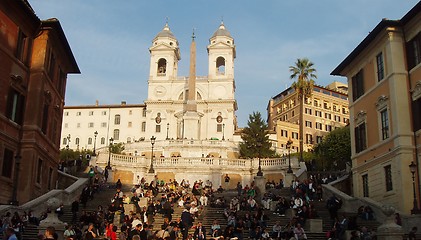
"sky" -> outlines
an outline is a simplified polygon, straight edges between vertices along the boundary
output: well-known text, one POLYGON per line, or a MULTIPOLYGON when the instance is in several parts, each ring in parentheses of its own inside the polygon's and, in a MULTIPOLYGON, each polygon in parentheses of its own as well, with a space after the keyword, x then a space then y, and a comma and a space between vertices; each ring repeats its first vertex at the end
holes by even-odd
POLYGON ((236 49, 235 70, 236 98, 238 105, 237 115, 239 127, 246 127, 249 115, 254 111, 260 111, 266 117, 266 108, 270 98, 281 92, 291 85, 289 68, 299 58, 307 57, 313 62, 317 72, 316 84, 325 86, 334 81, 346 82, 346 78, 329 75, 331 71, 352 51, 383 18, 395 20, 402 18, 419 0, 267 0, 263 1, 243 0, 127 0, 123 1, 101 0, 28 0, 40 20, 55 18, 59 19, 82 74, 69 74, 65 102, 66 106, 85 105, 93 105, 97 99, 100 104, 118 104, 122 101, 132 104, 143 103, 147 98, 147 83, 149 74, 150 56, 148 49, 157 33, 161 31, 167 20, 171 30, 179 41, 181 55, 178 76, 189 76, 189 48, 193 28, 195 29, 197 52, 197 76, 206 76, 208 69, 207 46, 210 38, 222 21, 235 40, 236 49))

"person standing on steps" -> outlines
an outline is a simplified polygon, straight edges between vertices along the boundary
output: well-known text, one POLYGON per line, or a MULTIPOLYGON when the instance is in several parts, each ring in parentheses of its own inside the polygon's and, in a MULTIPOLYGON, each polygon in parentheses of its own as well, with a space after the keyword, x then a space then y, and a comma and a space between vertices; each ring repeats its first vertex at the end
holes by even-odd
POLYGON ((225 184, 225 190, 228 190, 230 179, 230 178, 227 173, 224 178, 225 184))

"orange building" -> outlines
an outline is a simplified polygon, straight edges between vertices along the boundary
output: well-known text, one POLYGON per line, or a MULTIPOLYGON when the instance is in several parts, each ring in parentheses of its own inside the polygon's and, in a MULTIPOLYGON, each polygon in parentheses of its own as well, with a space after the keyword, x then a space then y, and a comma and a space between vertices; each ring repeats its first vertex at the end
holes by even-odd
POLYGON ((332 75, 338 75, 347 77, 350 89, 350 97, 349 102, 352 145, 352 160, 353 186, 354 196, 370 198, 383 204, 392 205, 401 211, 409 213, 414 207, 419 208, 420 194, 419 196, 420 182, 419 173, 421 163, 420 159, 421 147, 421 1, 412 9, 401 20, 391 20, 383 19, 353 51, 333 70, 332 75), (412 161, 417 165, 413 180, 409 166, 412 161), (415 205, 414 200, 413 182, 415 186, 415 205))
POLYGON ((62 120, 67 73, 80 73, 78 67, 60 24, 57 19, 52 19, 40 21, 26 0, 1 0, 0 5, 0 131, 0 183, 0 204, 22 204, 55 188, 57 177, 57 166, 59 158, 60 130, 62 120))

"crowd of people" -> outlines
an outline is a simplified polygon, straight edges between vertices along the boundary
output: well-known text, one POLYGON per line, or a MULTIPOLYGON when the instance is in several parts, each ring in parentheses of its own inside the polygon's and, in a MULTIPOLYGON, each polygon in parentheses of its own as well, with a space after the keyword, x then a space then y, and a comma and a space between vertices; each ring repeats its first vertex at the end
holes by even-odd
MULTIPOLYGON (((96 210, 85 211, 87 202, 95 199, 95 194, 106 187, 106 172, 101 172, 92 167, 93 174, 88 185, 84 188, 80 197, 71 204, 72 222, 67 225, 63 235, 65 239, 70 240, 105 238, 112 240, 148 240, 152 239, 167 240, 186 239, 190 240, 223 239, 261 239, 265 240, 274 239, 307 239, 307 235, 304 229, 309 219, 318 218, 318 210, 315 206, 314 202, 325 202, 332 221, 332 229, 327 233, 326 238, 333 239, 345 239, 345 231, 352 230, 352 239, 374 239, 375 234, 366 227, 358 227, 355 219, 359 217, 368 220, 375 218, 367 205, 361 207, 355 217, 337 216, 342 204, 340 199, 335 196, 323 200, 323 190, 321 185, 332 178, 316 176, 311 176, 304 181, 292 180, 289 195, 282 194, 284 182, 267 181, 264 192, 259 192, 253 181, 243 187, 241 183, 237 183, 235 191, 225 192, 230 180, 228 174, 224 178, 224 186, 215 187, 211 181, 196 181, 191 184, 188 180, 178 181, 174 179, 165 182, 156 176, 149 182, 139 176, 133 188, 124 190, 120 179, 114 184, 115 192, 107 205, 98 205, 96 210), (202 221, 207 208, 214 208, 221 217, 213 221, 209 230, 204 226, 202 221), (162 226, 154 225, 156 216, 164 218, 162 226), (173 215, 176 208, 181 209, 181 216, 174 219, 173 215), (289 220, 286 224, 281 224, 279 216, 287 216, 289 220), (269 221, 272 217, 279 220, 269 221), (83 210, 79 209, 82 204, 83 210)), ((7 240, 21 239, 25 226, 29 223, 37 224, 48 215, 49 210, 39 217, 32 216, 32 212, 20 214, 16 213, 12 214, 8 213, 0 219, 3 233, 7 240)), ((40 239, 57 239, 57 234, 51 227, 43 233, 40 239)), ((63 204, 54 211, 59 215, 63 215, 63 204)))

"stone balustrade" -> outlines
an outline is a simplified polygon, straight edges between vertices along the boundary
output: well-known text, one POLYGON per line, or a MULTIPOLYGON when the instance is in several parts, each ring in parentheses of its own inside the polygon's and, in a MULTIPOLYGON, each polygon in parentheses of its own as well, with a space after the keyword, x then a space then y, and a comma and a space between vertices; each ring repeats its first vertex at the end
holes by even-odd
MULTIPOLYGON (((156 169, 172 167, 176 168, 205 167, 209 169, 218 169, 222 168, 227 169, 236 169, 244 171, 248 171, 253 169, 257 169, 259 165, 259 159, 239 159, 217 158, 195 157, 155 157, 153 164, 156 169)), ((151 159, 149 159, 143 156, 138 156, 118 154, 111 154, 110 162, 112 166, 131 168, 145 168, 149 167, 151 159)), ((287 158, 270 158, 266 159, 261 159, 260 163, 263 170, 279 170, 286 169, 289 165, 287 158)), ((108 161, 108 155, 102 154, 97 157, 96 163, 100 165, 106 164, 108 161)), ((296 169, 300 167, 297 158, 291 158, 291 166, 296 169)))

